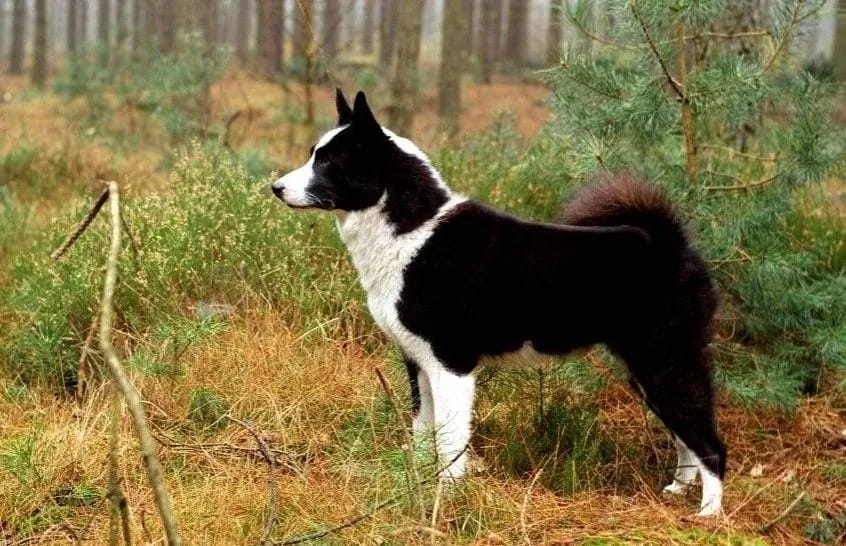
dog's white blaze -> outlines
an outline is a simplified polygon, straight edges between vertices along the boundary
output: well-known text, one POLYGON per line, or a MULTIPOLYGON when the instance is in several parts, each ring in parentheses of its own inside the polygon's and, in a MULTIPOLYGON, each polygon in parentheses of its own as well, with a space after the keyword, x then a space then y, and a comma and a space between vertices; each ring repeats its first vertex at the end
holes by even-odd
POLYGON ((375 321, 420 369, 419 377, 421 408, 414 423, 414 429, 420 432, 433 427, 437 435, 437 450, 441 461, 452 462, 444 472, 450 477, 460 477, 466 468, 466 454, 462 453, 469 441, 471 416, 474 393, 474 379, 472 375, 460 376, 449 372, 434 354, 429 342, 408 330, 399 319, 397 307, 404 282, 404 271, 428 239, 443 216, 461 202, 465 201, 464 197, 451 195, 434 217, 412 231, 398 235, 383 209, 387 197, 385 193, 377 204, 365 210, 350 212, 336 220, 340 234, 347 247, 362 284, 367 293, 368 307, 375 321))
POLYGON ((346 125, 331 130, 324 134, 319 140, 315 147, 314 151, 305 164, 282 177, 276 180, 272 185, 274 189, 284 188, 282 196, 284 201, 289 205, 305 207, 315 205, 314 200, 309 193, 309 189, 313 176, 313 169, 316 152, 322 147, 327 145, 335 136, 347 127, 346 125))

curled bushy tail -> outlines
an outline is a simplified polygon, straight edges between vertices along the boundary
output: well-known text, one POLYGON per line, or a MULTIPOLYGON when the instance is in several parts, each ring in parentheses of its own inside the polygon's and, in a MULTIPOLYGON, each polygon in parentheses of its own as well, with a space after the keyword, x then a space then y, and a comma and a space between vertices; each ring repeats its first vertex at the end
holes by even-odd
POLYGON ((657 250, 666 256, 680 257, 689 244, 683 225, 670 201, 659 189, 640 180, 630 173, 619 173, 598 180, 585 188, 570 202, 565 205, 559 218, 559 223, 584 226, 619 226, 624 225, 641 228, 649 234, 657 250))

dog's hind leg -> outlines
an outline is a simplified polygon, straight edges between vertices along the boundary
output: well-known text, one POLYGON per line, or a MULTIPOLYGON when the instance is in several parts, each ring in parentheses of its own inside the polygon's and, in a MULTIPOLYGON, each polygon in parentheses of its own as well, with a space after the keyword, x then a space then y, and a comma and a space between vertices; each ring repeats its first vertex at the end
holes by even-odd
POLYGON ((664 490, 675 492, 694 479, 697 470, 701 473, 703 488, 699 516, 708 516, 721 512, 723 487, 722 483, 726 462, 726 450, 717 430, 713 413, 713 392, 704 354, 700 351, 675 351, 668 347, 662 355, 655 353, 649 358, 642 354, 627 355, 626 360, 637 384, 643 395, 647 404, 669 429, 677 443, 678 463, 674 482, 664 490))
POLYGON ((471 374, 463 375, 455 374, 444 369, 438 369, 427 372, 431 392, 438 459, 438 467, 446 477, 458 478, 465 474, 468 456, 466 451, 471 433, 472 410, 475 388, 475 379, 471 374))

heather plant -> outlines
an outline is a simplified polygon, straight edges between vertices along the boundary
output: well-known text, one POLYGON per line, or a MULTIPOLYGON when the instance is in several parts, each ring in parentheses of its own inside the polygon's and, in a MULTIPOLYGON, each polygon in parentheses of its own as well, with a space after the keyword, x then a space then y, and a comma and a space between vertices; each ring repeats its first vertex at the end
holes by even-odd
MULTIPOLYGON (((121 277, 117 300, 123 328, 139 339, 158 338, 181 317, 195 317, 197 302, 220 302, 236 306, 248 299, 263 300, 284 311, 285 318, 302 327, 305 341, 316 336, 338 339, 361 338, 364 331, 358 285, 334 235, 331 217, 291 214, 269 195, 267 180, 250 178, 238 162, 225 152, 192 147, 177 163, 168 193, 149 195, 125 202, 124 215, 137 245, 137 255, 129 243, 122 254, 121 277)), ((46 236, 12 265, 8 290, 1 296, 14 324, 4 337, 5 366, 25 378, 45 378, 56 384, 74 384, 79 351, 95 311, 101 287, 107 235, 106 219, 98 219, 64 258, 55 262, 47 257, 84 211, 80 209, 56 222, 46 236)), ((202 324, 193 329, 180 328, 190 333, 204 332, 202 324)))

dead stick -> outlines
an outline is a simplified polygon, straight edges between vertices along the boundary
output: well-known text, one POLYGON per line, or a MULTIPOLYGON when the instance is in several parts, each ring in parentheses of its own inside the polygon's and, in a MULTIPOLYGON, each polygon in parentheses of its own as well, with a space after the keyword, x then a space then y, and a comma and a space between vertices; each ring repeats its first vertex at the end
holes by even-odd
POLYGON ((99 334, 100 345, 106 362, 119 390, 127 404, 141 448, 142 457, 168 542, 172 546, 177 546, 181 543, 169 497, 164 484, 161 467, 156 454, 155 444, 149 429, 139 394, 127 376, 111 342, 114 310, 113 302, 117 281, 117 271, 118 259, 121 247, 121 233, 120 206, 117 182, 110 182, 107 194, 110 199, 110 210, 112 233, 111 245, 108 257, 105 282, 100 315, 101 326, 99 334))
POLYGON ((270 537, 277 521, 277 483, 276 472, 277 468, 276 459, 271 453, 269 448, 263 438, 247 423, 229 415, 230 420, 240 425, 254 437, 262 454, 269 466, 269 495, 266 518, 263 531, 260 540, 260 545, 272 544, 270 537))
POLYGON ((776 524, 793 511, 798 504, 806 495, 806 491, 801 491, 799 495, 777 516, 772 520, 760 526, 758 530, 762 533, 768 533, 772 528, 776 524))
POLYGON ((285 546, 309 542, 337 532, 353 526, 362 521, 371 517, 380 510, 398 501, 401 496, 395 495, 378 504, 369 511, 352 518, 334 527, 286 540, 278 544, 285 546))
POLYGON ((107 188, 98 198, 92 207, 74 231, 70 233, 60 247, 55 250, 50 256, 51 260, 58 260, 74 243, 88 227, 97 215, 109 197, 109 189, 107 188))
MULTIPOLYGON (((402 494, 397 494, 379 503, 367 512, 351 518, 336 526, 304 535, 297 536, 278 543, 271 543, 280 546, 285 546, 309 542, 338 532, 344 529, 351 527, 364 520, 374 516, 376 512, 397 502, 401 499, 402 494)), ((467 450, 467 445, 442 468, 435 471, 434 476, 418 482, 417 486, 422 486, 430 483, 435 479, 439 479, 440 474, 457 460, 467 450)))
POLYGON ((109 507, 109 546, 117 546, 119 541, 119 534, 122 530, 122 535, 125 546, 131 546, 131 533, 129 522, 128 504, 120 483, 118 452, 119 440, 119 429, 121 413, 121 405, 117 390, 113 386, 111 395, 110 438, 108 461, 109 487, 108 493, 109 507))
POLYGON ((528 532, 526 521, 526 513, 532 490, 543 471, 541 467, 535 474, 526 491, 523 500, 519 516, 522 535, 523 535, 524 543, 530 546, 531 542, 528 532))
POLYGON ((77 369, 77 380, 76 393, 77 399, 81 401, 84 397, 86 385, 86 364, 90 349, 99 320, 99 312, 95 311, 92 321, 80 352, 80 356, 77 369))
POLYGON ((402 428, 405 439, 402 447, 407 476, 407 482, 409 490, 409 495, 418 511, 418 516, 421 524, 425 524, 426 520, 424 503, 420 489, 420 475, 415 454, 415 444, 413 435, 410 431, 412 426, 412 423, 405 412, 400 413, 395 397, 394 393, 380 368, 376 368, 375 372, 387 397, 392 409, 399 419, 402 419, 403 426, 402 428))

